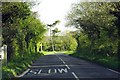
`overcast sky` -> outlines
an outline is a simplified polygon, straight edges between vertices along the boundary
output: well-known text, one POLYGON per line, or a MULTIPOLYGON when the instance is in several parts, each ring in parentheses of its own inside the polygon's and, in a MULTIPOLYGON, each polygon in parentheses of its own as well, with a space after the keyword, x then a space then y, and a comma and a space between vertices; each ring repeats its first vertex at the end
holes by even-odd
POLYGON ((40 4, 33 7, 35 8, 31 9, 34 11, 37 11, 40 16, 41 21, 47 24, 52 24, 54 21, 59 20, 61 21, 60 24, 56 25, 56 27, 57 27, 61 30, 63 31, 69 28, 65 28, 65 15, 67 15, 67 13, 71 8, 71 4, 77 2, 77 0, 40 0, 40 4))

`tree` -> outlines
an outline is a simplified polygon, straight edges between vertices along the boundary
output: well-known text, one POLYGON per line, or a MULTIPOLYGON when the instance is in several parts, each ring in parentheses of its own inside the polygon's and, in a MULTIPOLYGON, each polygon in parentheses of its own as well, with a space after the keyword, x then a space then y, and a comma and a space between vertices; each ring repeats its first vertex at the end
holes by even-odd
POLYGON ((58 20, 55 21, 55 22, 51 24, 47 24, 48 28, 49 26, 50 31, 50 35, 52 44, 51 43, 52 47, 52 49, 54 52, 54 48, 52 36, 51 37, 52 33, 51 28, 58 24, 59 23, 61 22, 58 20))
POLYGON ((56 29, 52 30, 52 33, 54 37, 55 37, 58 32, 59 32, 61 31, 57 29, 59 28, 54 28, 56 29))
POLYGON ((14 52, 13 51, 14 49, 12 45, 18 33, 19 29, 18 26, 20 25, 18 25, 20 20, 23 20, 27 18, 28 15, 29 17, 31 10, 30 12, 29 5, 25 3, 20 2, 22 3, 12 2, 14 3, 7 2, 3 2, 2 5, 2 25, 3 29, 2 27, 3 33, 2 32, 3 37, 4 41, 3 39, 3 44, 4 44, 8 45, 8 49, 7 49, 9 54, 8 55, 8 59, 9 59, 15 54, 13 54, 14 52))
POLYGON ((21 58, 26 56, 23 55, 28 54, 35 53, 37 50, 37 43, 40 42, 40 41, 44 35, 45 30, 46 31, 44 27, 46 26, 40 21, 40 20, 36 18, 36 13, 34 16, 34 11, 33 13, 30 9, 30 5, 28 3, 22 2, 3 2, 2 7, 2 23, 3 29, 2 27, 3 33, 2 32, 3 38, 3 44, 6 44, 8 47, 8 60, 12 60, 14 58, 21 57, 21 58))
POLYGON ((56 42, 55 44, 55 39, 57 36, 55 35, 61 31, 57 29, 59 28, 54 28, 56 29, 52 30, 52 36, 53 34, 52 38, 54 49, 55 49, 56 45, 55 47, 56 42))
MULTIPOLYGON (((70 35, 69 36, 70 32, 69 34, 62 36, 56 36, 54 39, 54 41, 55 45, 54 43, 55 49, 54 47, 55 51, 73 51, 77 49, 77 44, 78 46, 76 39, 74 38, 70 35)), ((51 44, 50 37, 46 36, 46 37, 43 42, 42 41, 44 48, 43 46, 43 50, 47 51, 51 51, 51 44)))
POLYGON ((117 10, 114 5, 118 5, 118 3, 114 3, 110 2, 110 3, 99 2, 95 3, 95 2, 90 3, 86 2, 82 2, 84 3, 80 3, 74 4, 74 5, 70 12, 68 13, 67 20, 67 26, 74 26, 78 29, 83 33, 88 36, 91 46, 90 44, 91 51, 89 52, 94 53, 98 53, 98 51, 100 51, 99 53, 104 53, 106 55, 113 55, 117 53, 117 48, 118 38, 117 34, 118 36, 118 29, 116 23, 115 25, 117 18, 112 13, 111 15, 111 10, 117 10), (104 47, 101 47, 102 46, 104 47))

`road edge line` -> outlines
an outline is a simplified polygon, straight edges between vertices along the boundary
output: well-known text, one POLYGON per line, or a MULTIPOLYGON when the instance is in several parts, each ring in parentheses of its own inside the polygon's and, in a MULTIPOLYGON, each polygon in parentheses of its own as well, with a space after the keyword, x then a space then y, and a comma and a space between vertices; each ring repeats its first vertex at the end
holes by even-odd
POLYGON ((17 75, 14 77, 19 78, 25 75, 30 69, 27 69, 27 70, 22 73, 23 74, 17 75))
POLYGON ((115 73, 120 74, 120 72, 113 70, 109 68, 106 68, 109 70, 115 73))

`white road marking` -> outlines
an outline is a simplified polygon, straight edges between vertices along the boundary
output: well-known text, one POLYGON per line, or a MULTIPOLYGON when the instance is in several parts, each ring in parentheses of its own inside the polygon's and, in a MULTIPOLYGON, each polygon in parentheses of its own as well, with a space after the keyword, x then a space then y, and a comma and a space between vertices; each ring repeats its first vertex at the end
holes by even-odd
POLYGON ((24 75, 30 71, 30 69, 28 69, 20 75, 16 75, 15 77, 19 77, 17 78, 22 77, 24 76, 24 75))
POLYGON ((65 64, 64 60, 62 60, 59 56, 58 58, 65 64))
MULTIPOLYGON (((47 67, 62 67, 67 66, 65 65, 49 65, 45 66, 32 66, 32 68, 37 68, 40 67, 38 68, 47 67)), ((69 66, 80 66, 78 65, 70 65, 68 66, 67 64, 68 68, 69 66)))
POLYGON ((32 70, 30 70, 29 75, 30 73, 37 74, 37 72, 32 70))
MULTIPOLYGON (((49 65, 47 66, 32 66, 32 68, 37 68, 40 67, 38 68, 47 67, 64 67, 66 65, 49 65)), ((75 65, 70 65, 73 66, 75 65)), ((77 64, 76 66, 78 66, 77 64)))
POLYGON ((65 72, 66 74, 68 72, 66 68, 65 69, 61 68, 63 69, 59 69, 57 70, 61 73, 65 72))
POLYGON ((75 73, 73 72, 72 71, 73 76, 77 79, 75 80, 79 80, 79 79, 75 73))
POLYGON ((58 70, 54 69, 54 72, 57 73, 57 71, 58 70))
POLYGON ((65 64, 64 60, 63 63, 65 64))
POLYGON ((53 73, 57 73, 57 69, 49 69, 48 72, 48 74, 50 74, 52 70, 53 73))
POLYGON ((49 69, 48 72, 49 75, 51 73, 51 69, 49 69))
POLYGON ((36 76, 37 74, 51 74, 51 73, 54 73, 55 74, 55 73, 68 73, 68 69, 67 68, 58 68, 58 69, 47 69, 47 71, 45 73, 44 70, 41 69, 29 70, 28 74, 35 74, 36 76), (44 73, 43 72, 44 72, 44 73))
POLYGON ((118 74, 120 74, 120 73, 114 70, 107 68, 109 70, 118 74))
POLYGON ((64 65, 69 69, 71 68, 67 65, 64 65))
POLYGON ((69 70, 70 68, 65 62, 63 59, 56 55, 63 63, 64 65, 65 63, 65 65, 69 70))
POLYGON ((38 73, 39 75, 42 71, 42 70, 41 68, 38 73))
MULTIPOLYGON (((56 55, 65 65, 69 70, 70 68, 65 62, 63 59, 56 55)), ((76 79, 76 80, 80 80, 79 79, 75 73, 73 71, 72 74, 76 79)))

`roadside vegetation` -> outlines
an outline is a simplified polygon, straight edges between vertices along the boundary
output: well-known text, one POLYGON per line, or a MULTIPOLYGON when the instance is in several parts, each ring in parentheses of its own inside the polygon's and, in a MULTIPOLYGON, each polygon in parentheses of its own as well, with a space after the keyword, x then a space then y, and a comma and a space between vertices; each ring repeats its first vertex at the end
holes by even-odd
POLYGON ((52 45, 53 43, 54 51, 75 51, 77 48, 77 43, 76 39, 71 36, 67 34, 68 35, 60 36, 56 36, 53 38, 53 42, 52 44, 51 37, 47 36, 46 36, 42 42, 43 46, 42 44, 43 48, 43 51, 53 51, 51 44, 52 45))
POLYGON ((54 26, 58 24, 61 21, 57 20, 52 24, 47 24, 48 30, 50 30, 50 36, 45 36, 46 31, 46 25, 41 22, 37 17, 38 17, 37 13, 31 11, 31 6, 32 8, 33 4, 24 2, 3 2, 2 5, 2 29, 3 45, 6 44, 8 48, 7 51, 8 55, 7 56, 8 60, 7 65, 3 65, 2 69, 3 71, 3 79, 8 78, 14 77, 20 74, 24 71, 31 65, 33 61, 39 58, 40 56, 48 54, 59 53, 63 53, 78 57, 89 60, 94 62, 99 63, 105 66, 119 71, 120 66, 120 61, 119 59, 120 55, 118 54, 120 45, 120 35, 118 35, 120 31, 119 27, 120 25, 120 2, 115 2, 117 3, 111 2, 106 3, 104 2, 94 2, 90 3, 86 2, 73 4, 71 10, 66 17, 67 22, 66 25, 68 27, 73 27, 78 29, 75 31, 71 31, 67 33, 64 35, 59 35, 60 31, 61 32, 58 28, 54 28, 54 26))
POLYGON ((53 51, 55 52, 51 51, 43 51, 42 53, 45 55, 53 54, 57 54, 61 53, 69 55, 74 54, 75 51, 53 51))
POLYGON ((120 2, 100 2, 96 2, 88 3, 90 2, 85 2, 81 3, 79 2, 75 4, 73 4, 73 5, 70 12, 68 14, 66 18, 67 20, 66 26, 73 26, 79 30, 72 32, 71 33, 76 40, 77 40, 78 46, 76 52, 76 53, 72 54, 75 56, 84 58, 90 60, 98 62, 103 64, 107 66, 108 67, 119 70, 120 66, 119 67, 120 63, 119 57, 120 59, 119 53, 118 55, 120 48, 119 50, 120 42, 120 35, 118 35, 120 31, 120 27, 119 29, 120 23, 119 24, 120 20, 120 2))
POLYGON ((21 74, 28 69, 33 62, 34 61, 36 60, 41 56, 43 55, 40 53, 32 53, 28 55, 28 54, 23 55, 26 57, 17 57, 17 59, 15 58, 11 60, 13 61, 10 61, 6 66, 5 64, 2 68, 2 76, 3 74, 2 79, 3 80, 9 80, 11 78, 17 77, 16 78, 20 76, 20 74, 21 74))
POLYGON ((28 68, 28 67, 32 62, 32 61, 36 59, 42 55, 42 53, 38 53, 37 48, 38 48, 37 43, 41 41, 44 36, 45 31, 46 33, 45 25, 36 17, 38 16, 36 12, 32 12, 31 9, 32 5, 31 3, 21 2, 3 2, 2 5, 2 33, 3 39, 2 43, 7 45, 7 64, 5 65, 3 65, 2 69, 3 77, 2 75, 3 80, 5 78, 15 77, 14 76, 18 75, 28 68))

